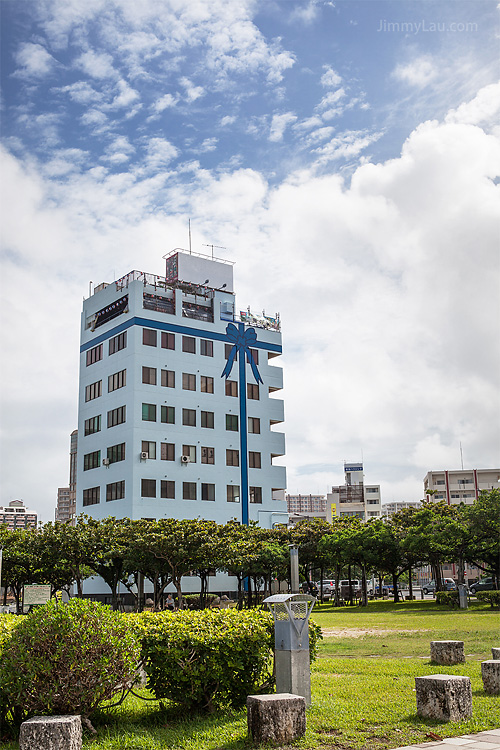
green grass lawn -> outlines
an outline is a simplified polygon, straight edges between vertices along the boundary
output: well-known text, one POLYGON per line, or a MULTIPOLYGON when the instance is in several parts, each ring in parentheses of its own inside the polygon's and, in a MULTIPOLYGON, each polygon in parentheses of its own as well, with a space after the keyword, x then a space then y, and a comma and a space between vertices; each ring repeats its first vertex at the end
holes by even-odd
MULTIPOLYGON (((487 695, 483 690, 480 662, 491 658, 491 646, 500 646, 500 615, 479 603, 464 611, 454 611, 438 607, 433 600, 395 605, 391 602, 371 602, 367 608, 334 608, 328 605, 317 606, 312 615, 325 632, 347 629, 342 637, 327 636, 321 643, 319 657, 312 667, 312 705, 307 711, 307 736, 293 745, 304 750, 382 750, 417 742, 431 741, 430 732, 446 737, 500 727, 500 697, 487 695), (438 672, 465 675, 471 678, 473 697, 473 718, 467 722, 441 724, 435 721, 423 721, 416 716, 414 677, 438 672), (464 665, 442 668, 431 665, 429 660, 430 640, 464 640, 467 661, 464 665)), ((246 710, 221 712, 208 716, 187 715, 169 703, 145 702, 131 696, 123 705, 110 711, 101 711, 93 720, 98 733, 95 737, 85 736, 84 750, 162 750, 169 748, 188 750, 237 750, 249 747, 246 726, 246 710)), ((5 750, 13 750, 18 747, 16 743, 5 744, 5 750)))

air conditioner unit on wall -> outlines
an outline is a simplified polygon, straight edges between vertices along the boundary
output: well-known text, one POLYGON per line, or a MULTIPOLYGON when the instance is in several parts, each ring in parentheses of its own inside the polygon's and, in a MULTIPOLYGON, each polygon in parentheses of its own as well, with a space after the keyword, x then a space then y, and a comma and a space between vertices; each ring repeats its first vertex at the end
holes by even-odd
POLYGON ((145 460, 149 458, 149 454, 146 452, 142 451, 140 454, 140 458, 141 460, 145 460))
POLYGON ((110 464, 110 459, 106 457, 104 459, 103 457, 102 464, 105 466, 109 466, 110 464))
POLYGON ((189 456, 184 455, 182 456, 181 457, 181 463, 186 464, 190 462, 190 460, 189 456))

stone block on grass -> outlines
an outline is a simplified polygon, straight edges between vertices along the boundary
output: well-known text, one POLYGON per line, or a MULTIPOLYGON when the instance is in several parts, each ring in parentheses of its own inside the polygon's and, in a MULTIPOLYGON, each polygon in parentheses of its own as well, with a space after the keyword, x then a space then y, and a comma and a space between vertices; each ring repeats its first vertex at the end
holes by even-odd
POLYGON ((275 745, 285 745, 305 735, 306 727, 306 702, 304 697, 286 693, 248 696, 247 701, 247 717, 248 733, 254 743, 259 744, 267 743, 275 745))
POLYGON ((415 678, 417 709, 417 713, 419 717, 444 721, 458 721, 472 718, 472 694, 470 678, 463 676, 437 674, 415 678))
POLYGON ((481 668, 484 690, 490 694, 500 694, 500 658, 481 662, 481 668))
POLYGON ((22 723, 20 728, 19 745, 20 750, 82 750, 82 732, 81 717, 77 715, 61 715, 59 716, 40 716, 34 717, 22 723))
POLYGON ((465 662, 464 643, 463 641, 431 641, 430 646, 430 654, 432 663, 446 666, 463 663, 465 662))
POLYGON ((492 658, 493 660, 497 660, 500 659, 500 647, 492 647, 492 658))

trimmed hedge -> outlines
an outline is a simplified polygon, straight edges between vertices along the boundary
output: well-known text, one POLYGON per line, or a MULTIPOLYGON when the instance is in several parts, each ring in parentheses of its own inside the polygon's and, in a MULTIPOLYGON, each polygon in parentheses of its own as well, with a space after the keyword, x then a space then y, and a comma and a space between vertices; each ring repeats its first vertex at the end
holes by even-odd
MULTIPOLYGON (((274 681, 273 669, 274 627, 272 614, 262 610, 207 610, 133 614, 127 616, 141 632, 144 667, 148 677, 148 686, 158 699, 165 698, 191 709, 212 709, 221 705, 242 706, 248 695, 271 691, 274 681)), ((318 640, 322 637, 320 627, 310 620, 309 624, 311 661, 316 657, 318 640)))
POLYGON ((120 614, 101 604, 90 600, 73 599, 66 603, 50 602, 22 618, 5 638, 0 666, 0 679, 4 702, 4 711, 16 723, 34 715, 79 714, 88 717, 98 705, 123 689, 123 685, 134 681, 140 657, 140 642, 130 626, 120 614))
POLYGON ((458 591, 440 591, 436 593, 436 604, 441 605, 447 605, 454 609, 459 607, 459 595, 458 591))
POLYGON ((490 602, 491 608, 500 607, 500 590, 487 590, 485 591, 480 591, 476 592, 476 598, 481 601, 490 602))

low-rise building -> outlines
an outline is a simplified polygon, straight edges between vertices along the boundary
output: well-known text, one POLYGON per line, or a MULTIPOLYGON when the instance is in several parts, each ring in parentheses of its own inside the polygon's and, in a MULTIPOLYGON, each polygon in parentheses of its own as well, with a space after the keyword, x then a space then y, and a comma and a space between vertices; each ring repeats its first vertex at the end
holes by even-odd
POLYGON ((27 508, 21 500, 14 500, 9 502, 8 506, 0 506, 0 523, 6 525, 10 530, 21 529, 32 527, 37 528, 37 513, 27 508))
POLYGON ((380 485, 365 485, 364 480, 363 464, 355 462, 344 462, 345 485, 332 487, 332 492, 327 494, 327 520, 331 520, 337 516, 347 516, 358 517, 365 521, 373 517, 381 517, 381 502, 380 485))
POLYGON ((500 469, 479 469, 465 470, 456 470, 429 471, 424 479, 424 497, 429 490, 434 491, 431 495, 426 495, 430 500, 435 501, 443 500, 450 504, 473 504, 482 490, 500 489, 500 469))

